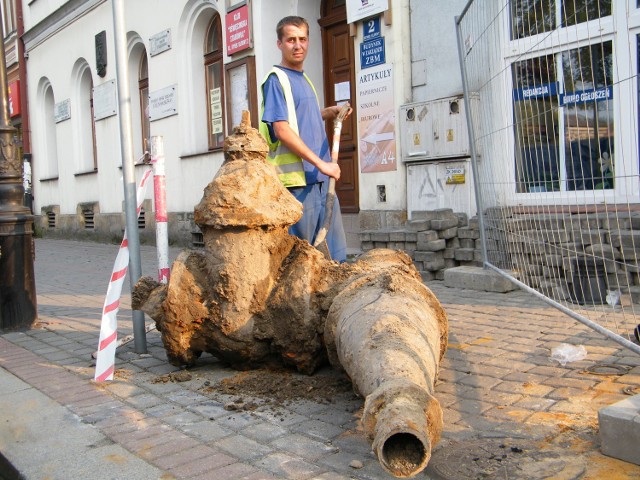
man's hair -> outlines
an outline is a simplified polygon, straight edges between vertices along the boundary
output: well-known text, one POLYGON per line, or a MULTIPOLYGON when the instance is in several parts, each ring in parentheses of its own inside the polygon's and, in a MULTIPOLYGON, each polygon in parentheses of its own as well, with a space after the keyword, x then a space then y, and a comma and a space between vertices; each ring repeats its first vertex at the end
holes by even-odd
POLYGON ((288 16, 281 19, 278 23, 276 29, 278 40, 282 40, 284 33, 284 27, 290 25, 298 27, 306 27, 307 35, 309 34, 309 25, 306 19, 302 17, 298 16, 288 16))

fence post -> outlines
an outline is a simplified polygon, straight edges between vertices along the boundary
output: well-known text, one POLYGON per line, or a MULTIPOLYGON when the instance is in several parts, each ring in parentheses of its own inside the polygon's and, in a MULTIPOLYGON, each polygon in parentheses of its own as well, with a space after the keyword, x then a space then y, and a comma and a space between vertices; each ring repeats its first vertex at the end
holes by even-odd
POLYGON ((458 51, 462 78, 463 92, 466 104, 465 112, 470 145, 471 160, 472 172, 474 180, 474 191, 476 200, 479 230, 480 230, 481 247, 483 262, 483 268, 487 268, 488 259, 487 250, 486 234, 484 226, 484 218, 482 197, 479 184, 480 180, 477 156, 475 131, 472 117, 470 97, 466 67, 464 61, 464 53, 460 23, 461 17, 457 16, 455 17, 458 51))

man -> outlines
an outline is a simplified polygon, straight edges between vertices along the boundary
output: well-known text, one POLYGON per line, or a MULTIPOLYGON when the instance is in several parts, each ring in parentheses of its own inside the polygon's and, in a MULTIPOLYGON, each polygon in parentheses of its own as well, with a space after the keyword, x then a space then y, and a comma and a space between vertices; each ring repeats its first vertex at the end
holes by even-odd
MULTIPOLYGON (((268 159, 275 167, 283 184, 303 205, 303 215, 299 222, 289 228, 289 233, 313 243, 324 220, 326 197, 329 177, 340 179, 340 166, 331 162, 329 143, 325 131, 324 120, 335 119, 341 107, 335 106, 320 110, 315 88, 304 72, 303 65, 308 52, 309 28, 307 21, 303 17, 291 16, 282 19, 277 26, 277 45, 281 52, 281 63, 270 71, 262 85, 263 109, 260 131, 267 140, 271 149, 268 159)), ((339 203, 336 197, 331 223, 326 239, 332 259, 342 262, 346 259, 346 239, 342 222, 339 203)))

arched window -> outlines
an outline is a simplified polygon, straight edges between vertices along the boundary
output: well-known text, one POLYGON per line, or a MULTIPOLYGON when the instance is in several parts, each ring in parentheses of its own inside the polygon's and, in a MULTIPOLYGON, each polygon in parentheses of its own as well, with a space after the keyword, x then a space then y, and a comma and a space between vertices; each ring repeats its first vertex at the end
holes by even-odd
POLYGON ((80 86, 80 112, 81 125, 79 125, 82 136, 80 140, 81 149, 79 163, 80 168, 78 173, 86 173, 92 171, 97 171, 98 167, 97 159, 96 136, 93 102, 93 83, 90 69, 87 67, 82 74, 80 86))
POLYGON ((55 103, 53 90, 50 84, 45 86, 43 98, 44 114, 42 120, 44 125, 43 134, 42 150, 45 164, 40 176, 41 180, 57 179, 59 174, 58 165, 58 152, 55 117, 55 103))
POLYGON ((141 56, 138 73, 138 84, 140 107, 141 135, 142 147, 143 153, 148 151, 150 147, 150 124, 148 108, 149 83, 148 76, 148 62, 145 50, 141 56))
POLYGON ((221 148, 225 137, 225 114, 224 110, 223 57, 221 20, 219 15, 215 14, 207 28, 207 32, 205 36, 204 53, 204 58, 207 98, 207 113, 208 139, 209 149, 216 149, 221 148))

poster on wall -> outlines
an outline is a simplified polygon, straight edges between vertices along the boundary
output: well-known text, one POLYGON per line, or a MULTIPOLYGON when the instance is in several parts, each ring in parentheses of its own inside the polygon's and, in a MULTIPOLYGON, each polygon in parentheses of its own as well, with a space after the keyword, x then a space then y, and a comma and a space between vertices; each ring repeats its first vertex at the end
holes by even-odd
POLYGON ((359 150, 361 169, 362 173, 393 171, 397 170, 395 128, 395 113, 393 97, 393 84, 392 65, 385 64, 362 71, 358 75, 358 118, 360 135, 359 142, 359 150))
POLYGON ((221 89, 218 87, 210 90, 210 107, 211 117, 212 133, 218 134, 223 132, 222 109, 222 104, 221 89))
POLYGON ((366 18, 383 12, 388 10, 388 0, 347 0, 346 4, 347 14, 347 22, 352 23, 364 18, 366 18))
POLYGON ((232 103, 231 114, 231 125, 235 126, 241 123, 243 110, 250 111, 251 107, 249 103, 249 91, 247 65, 246 62, 228 71, 229 77, 229 81, 231 88, 232 103))
POLYGON ((15 81, 10 83, 8 87, 8 93, 9 111, 10 117, 14 117, 20 115, 21 111, 20 96, 20 80, 15 81))

